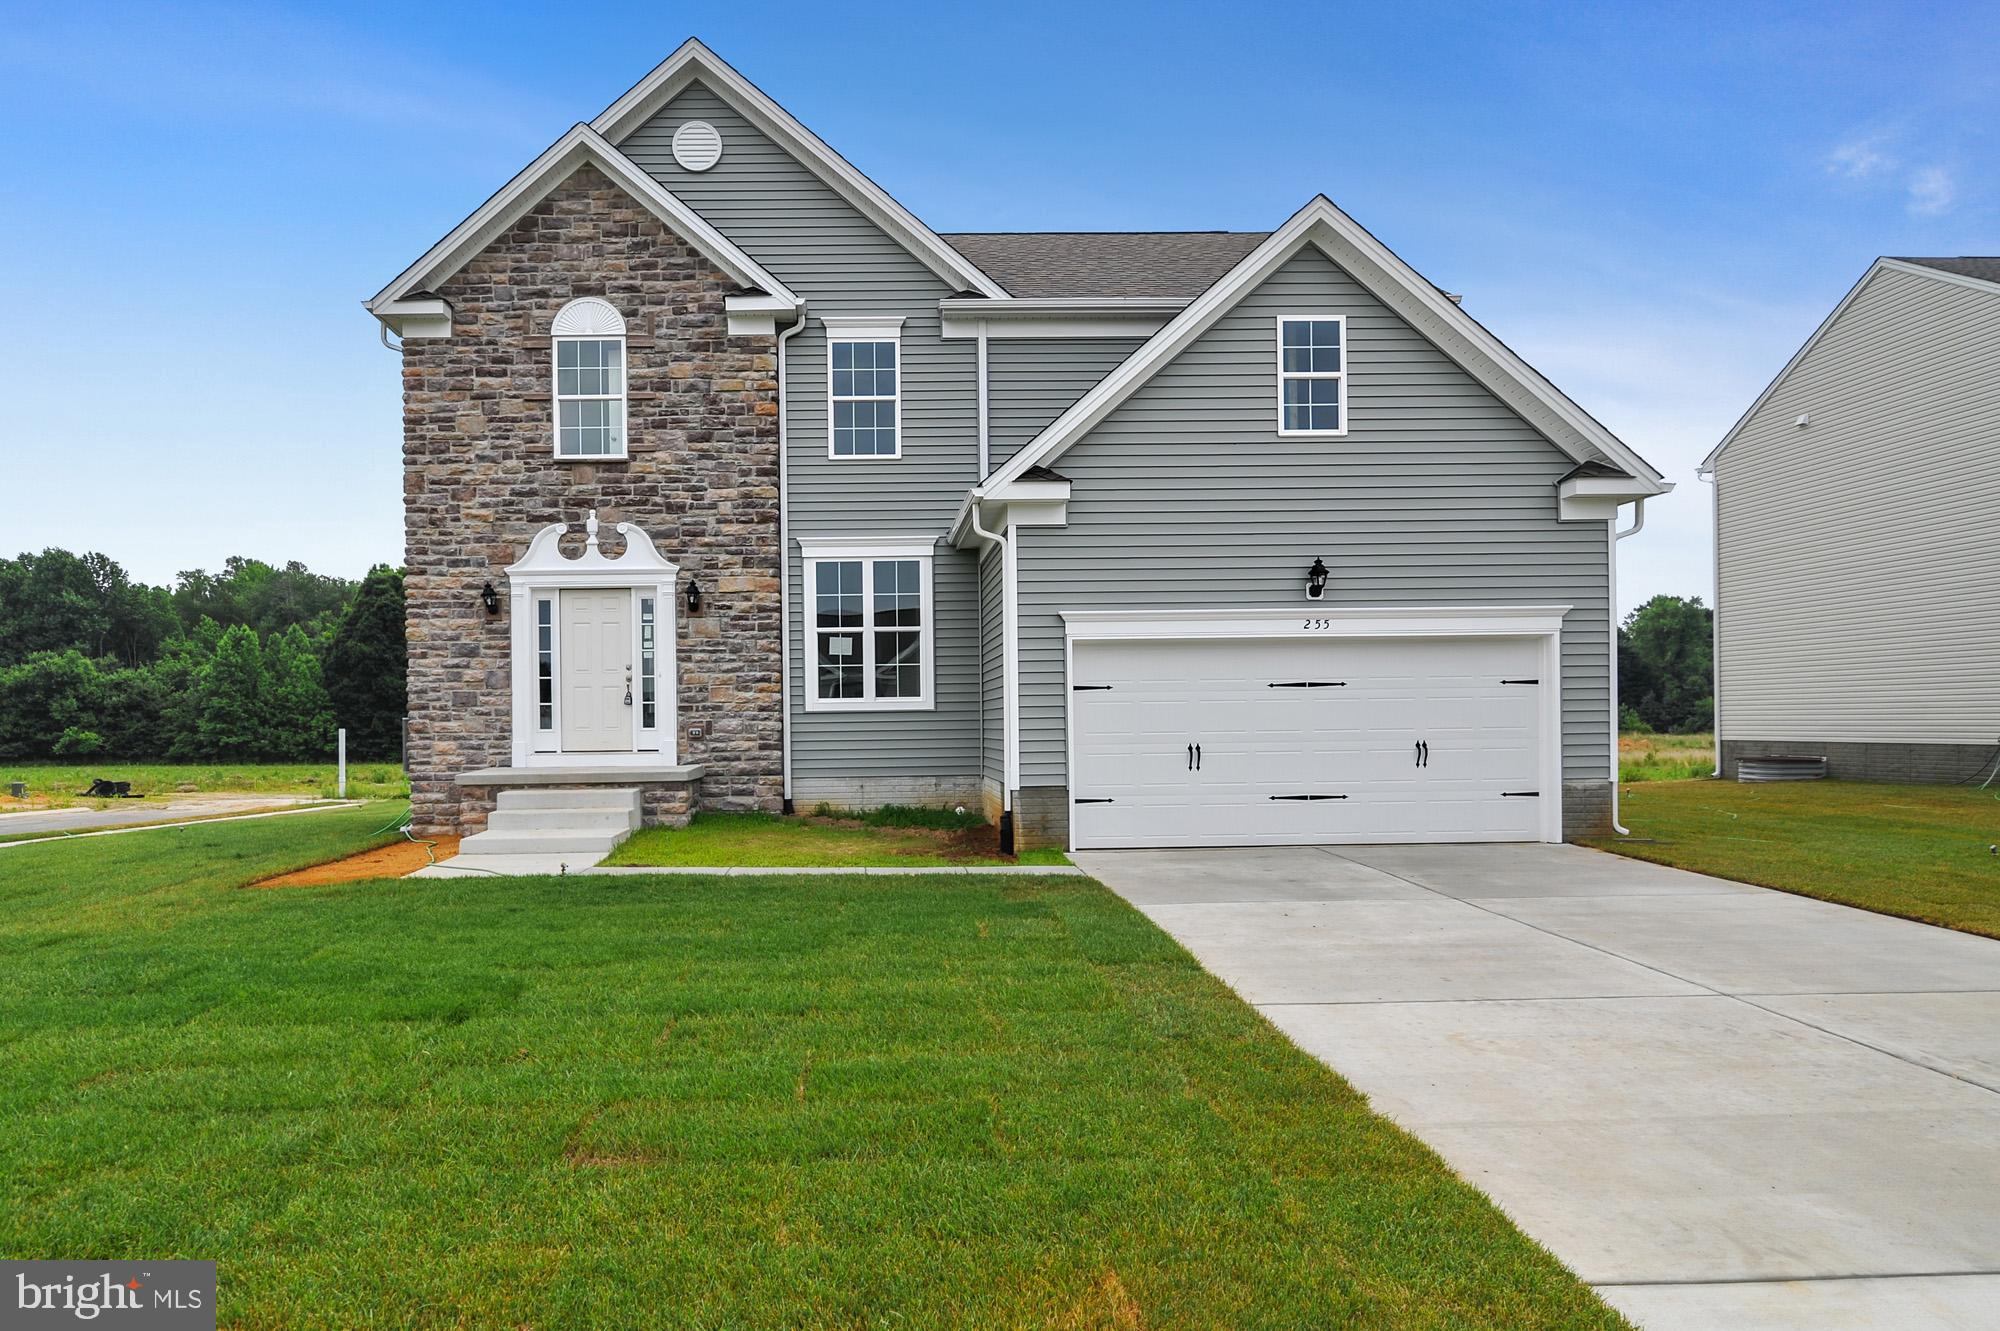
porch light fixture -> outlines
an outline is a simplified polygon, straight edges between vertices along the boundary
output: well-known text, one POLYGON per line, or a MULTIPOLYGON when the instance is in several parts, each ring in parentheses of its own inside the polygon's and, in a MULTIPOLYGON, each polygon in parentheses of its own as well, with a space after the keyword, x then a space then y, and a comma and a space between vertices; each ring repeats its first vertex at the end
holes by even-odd
POLYGON ((687 585, 685 596, 686 611, 692 616, 700 614, 702 601, 701 594, 697 583, 690 579, 687 585))
POLYGON ((1309 599, 1319 599, 1323 596, 1330 572, 1322 558, 1316 556, 1307 573, 1306 593, 1309 599))
POLYGON ((480 600, 485 610, 489 616, 498 616, 500 609, 500 598, 492 582, 488 580, 483 586, 480 593, 480 600))

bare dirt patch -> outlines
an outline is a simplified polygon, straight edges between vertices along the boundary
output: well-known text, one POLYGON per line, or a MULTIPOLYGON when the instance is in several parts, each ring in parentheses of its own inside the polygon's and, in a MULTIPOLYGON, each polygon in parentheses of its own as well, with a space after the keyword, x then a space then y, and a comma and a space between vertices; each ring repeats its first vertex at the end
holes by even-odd
POLYGON ((323 885, 406 876, 436 860, 443 860, 457 853, 459 838, 446 836, 425 839, 431 844, 429 854, 425 842, 400 841, 355 855, 278 876, 248 885, 256 889, 323 885))

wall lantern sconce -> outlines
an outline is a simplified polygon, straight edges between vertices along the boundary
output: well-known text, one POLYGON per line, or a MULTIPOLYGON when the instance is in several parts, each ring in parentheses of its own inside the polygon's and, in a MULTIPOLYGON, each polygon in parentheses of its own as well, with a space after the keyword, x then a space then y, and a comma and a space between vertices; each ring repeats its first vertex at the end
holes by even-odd
POLYGON ((690 616, 696 616, 701 613, 702 599, 698 584, 691 579, 687 586, 685 596, 685 603, 687 611, 690 616))
POLYGON ((1307 573, 1306 593, 1309 599, 1319 599, 1323 596, 1330 572, 1322 559, 1316 556, 1307 573))
POLYGON ((501 605, 499 596, 492 582, 487 580, 480 592, 480 600, 485 610, 490 617, 499 615, 501 605))

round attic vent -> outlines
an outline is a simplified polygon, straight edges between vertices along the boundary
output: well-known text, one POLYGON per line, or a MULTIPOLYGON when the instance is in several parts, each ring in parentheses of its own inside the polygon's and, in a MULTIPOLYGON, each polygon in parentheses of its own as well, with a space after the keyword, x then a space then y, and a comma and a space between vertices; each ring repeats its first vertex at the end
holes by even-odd
POLYGON ((703 172, 715 165, 722 155, 722 139, 718 130, 708 122, 696 120, 683 123, 675 132, 672 139, 672 152, 677 164, 692 172, 703 172))

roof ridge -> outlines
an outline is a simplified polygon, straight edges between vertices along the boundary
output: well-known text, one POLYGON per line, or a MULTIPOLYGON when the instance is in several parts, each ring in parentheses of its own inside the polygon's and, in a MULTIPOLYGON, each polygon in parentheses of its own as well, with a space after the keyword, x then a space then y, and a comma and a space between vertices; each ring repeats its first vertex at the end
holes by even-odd
POLYGON ((1083 230, 1076 229, 937 232, 945 236, 1020 236, 1077 235, 1100 236, 1223 235, 1264 236, 1270 234, 1268 230, 1237 230, 1222 228, 1203 229, 1083 230))

